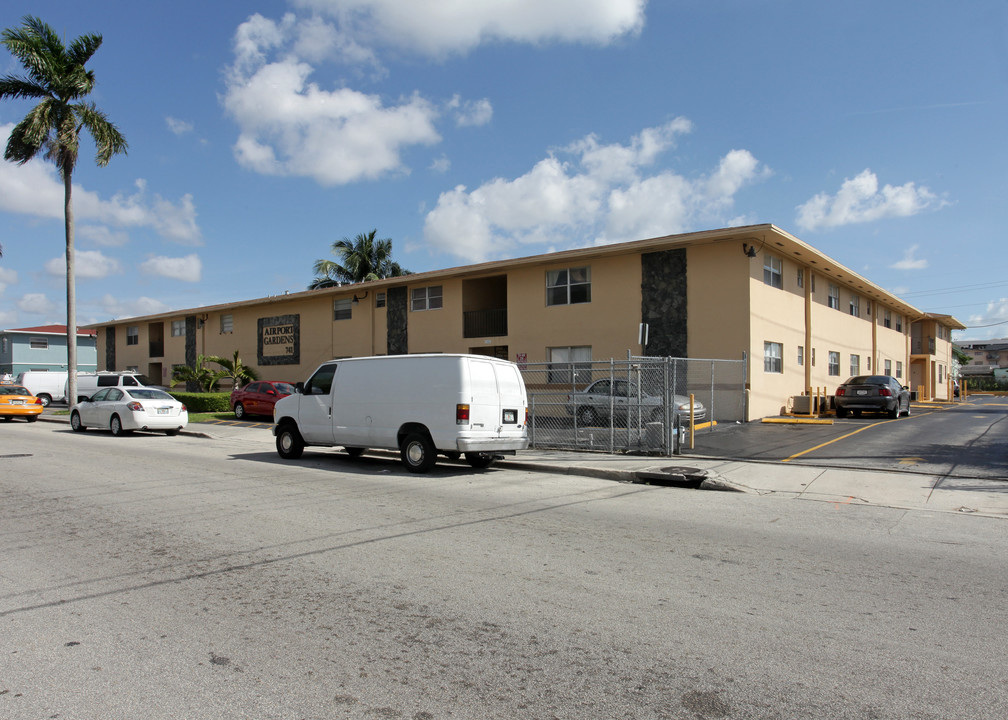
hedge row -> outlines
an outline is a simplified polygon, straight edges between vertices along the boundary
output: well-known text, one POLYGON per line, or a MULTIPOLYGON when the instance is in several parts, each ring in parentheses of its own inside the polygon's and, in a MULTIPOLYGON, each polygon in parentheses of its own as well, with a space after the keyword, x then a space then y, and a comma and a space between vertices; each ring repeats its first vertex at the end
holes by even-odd
POLYGON ((185 405, 189 413, 214 413, 230 411, 230 392, 222 393, 199 393, 169 390, 170 394, 185 405))

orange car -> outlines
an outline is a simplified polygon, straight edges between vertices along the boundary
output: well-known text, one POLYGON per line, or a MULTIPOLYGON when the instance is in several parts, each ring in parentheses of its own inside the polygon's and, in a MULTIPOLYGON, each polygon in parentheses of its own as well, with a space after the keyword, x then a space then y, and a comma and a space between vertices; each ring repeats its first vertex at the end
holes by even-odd
POLYGON ((20 385, 5 383, 0 383, 0 420, 9 421, 16 417, 23 417, 28 422, 35 422, 43 412, 44 406, 41 400, 33 395, 28 389, 20 385))

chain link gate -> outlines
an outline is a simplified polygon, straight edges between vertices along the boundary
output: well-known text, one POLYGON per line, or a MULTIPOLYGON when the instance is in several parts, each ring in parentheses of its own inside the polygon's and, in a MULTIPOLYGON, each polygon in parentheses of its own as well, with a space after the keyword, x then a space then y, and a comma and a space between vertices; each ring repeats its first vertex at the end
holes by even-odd
POLYGON ((710 431, 716 423, 740 422, 745 420, 745 399, 746 365, 745 360, 633 357, 628 354, 627 360, 592 361, 557 363, 523 363, 521 368, 529 399, 529 431, 530 447, 541 449, 571 449, 613 453, 622 452, 656 453, 668 456, 678 452, 680 443, 688 447, 688 433, 710 431), (690 425, 690 394, 693 398, 693 426, 690 425))

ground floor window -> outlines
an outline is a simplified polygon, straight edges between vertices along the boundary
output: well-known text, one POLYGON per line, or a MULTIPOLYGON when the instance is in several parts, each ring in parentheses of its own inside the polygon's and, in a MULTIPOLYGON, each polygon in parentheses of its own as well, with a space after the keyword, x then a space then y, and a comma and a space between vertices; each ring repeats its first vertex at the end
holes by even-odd
POLYGON ((804 346, 797 346, 797 364, 802 367, 804 363, 804 346))
POLYGON ((896 361, 896 373, 895 378, 902 378, 903 365, 902 361, 896 361))
POLYGON ((850 357, 850 375, 855 376, 860 374, 860 356, 852 354, 850 357))
POLYGON ((548 372, 548 383, 574 383, 578 382, 587 383, 591 376, 591 346, 548 347, 548 357, 550 365, 548 372))
POLYGON ((829 376, 840 376, 840 353, 835 351, 828 351, 828 372, 829 376))
POLYGON ((768 373, 783 373, 783 344, 774 342, 764 342, 764 371, 768 373))
POLYGON ((884 374, 891 377, 892 373, 891 360, 884 360, 884 374))

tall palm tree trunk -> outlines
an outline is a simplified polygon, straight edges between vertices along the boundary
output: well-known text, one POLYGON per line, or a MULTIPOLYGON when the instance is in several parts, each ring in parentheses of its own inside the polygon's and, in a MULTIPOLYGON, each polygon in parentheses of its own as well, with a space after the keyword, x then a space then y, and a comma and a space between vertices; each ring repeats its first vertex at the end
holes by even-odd
POLYGON ((74 221, 73 216, 71 172, 64 167, 65 213, 66 260, 67 320, 66 324, 67 342, 68 372, 68 392, 66 400, 69 406, 77 401, 77 332, 74 263, 74 221))

